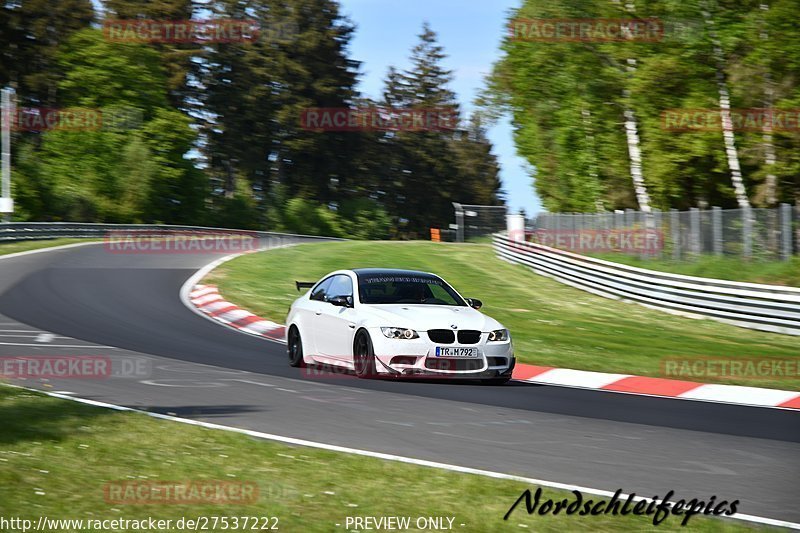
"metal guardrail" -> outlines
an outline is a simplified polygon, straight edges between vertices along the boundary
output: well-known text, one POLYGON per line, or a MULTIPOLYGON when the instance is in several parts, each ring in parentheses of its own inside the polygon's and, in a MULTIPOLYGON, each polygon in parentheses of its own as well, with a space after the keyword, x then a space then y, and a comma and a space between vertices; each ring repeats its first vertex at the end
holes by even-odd
POLYGON ((196 226, 137 224, 72 223, 68 222, 10 222, 0 224, 0 242, 64 238, 88 238, 101 239, 111 236, 118 238, 123 232, 138 233, 150 233, 157 232, 167 234, 173 233, 188 234, 219 233, 235 233, 251 235, 259 238, 276 237, 287 237, 314 240, 346 240, 330 237, 299 235, 285 233, 196 226))
POLYGON ((663 311, 694 317, 707 317, 741 327, 785 334, 800 335, 800 288, 728 281, 674 274, 632 267, 568 252, 534 243, 512 240, 504 232, 493 235, 493 247, 500 258, 528 266, 537 273, 600 296, 634 302, 663 311))

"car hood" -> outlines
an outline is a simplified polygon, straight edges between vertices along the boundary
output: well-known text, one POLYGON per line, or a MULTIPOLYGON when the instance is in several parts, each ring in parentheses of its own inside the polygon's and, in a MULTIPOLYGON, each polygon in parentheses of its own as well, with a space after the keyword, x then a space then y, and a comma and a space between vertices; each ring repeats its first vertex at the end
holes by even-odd
POLYGON ((484 331, 490 331, 502 328, 500 323, 472 308, 468 307, 429 305, 397 304, 383 304, 381 305, 362 305, 362 312, 371 319, 372 325, 380 327, 399 327, 425 331, 432 329, 450 329, 454 324, 459 329, 470 329, 484 331))

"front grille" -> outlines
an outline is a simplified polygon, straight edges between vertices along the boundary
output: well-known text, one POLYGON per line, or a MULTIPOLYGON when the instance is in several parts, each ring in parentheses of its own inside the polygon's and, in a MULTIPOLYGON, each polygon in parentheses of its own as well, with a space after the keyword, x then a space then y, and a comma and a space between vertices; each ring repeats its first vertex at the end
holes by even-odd
POLYGON ((454 371, 474 371, 482 369, 483 363, 481 359, 437 359, 427 358, 425 364, 426 368, 435 370, 454 371))
POLYGON ((440 329, 428 330, 428 335, 431 340, 436 343, 443 344, 452 344, 455 340, 455 333, 450 330, 440 329))
POLYGON ((462 330, 458 332, 458 339, 459 343, 464 344, 476 344, 480 342, 481 332, 476 330, 462 330))

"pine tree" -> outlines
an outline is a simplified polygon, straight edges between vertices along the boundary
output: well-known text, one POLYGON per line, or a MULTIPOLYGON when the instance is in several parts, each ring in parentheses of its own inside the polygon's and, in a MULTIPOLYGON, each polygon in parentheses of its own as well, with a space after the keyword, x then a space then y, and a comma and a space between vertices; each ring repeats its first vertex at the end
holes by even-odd
MULTIPOLYGON (((149 43, 159 52, 165 70, 168 74, 167 88, 171 102, 175 108, 185 108, 186 100, 192 92, 188 85, 196 72, 196 64, 192 59, 203 54, 199 43, 179 43, 149 43)), ((153 20, 157 22, 173 21, 182 22, 191 19, 194 12, 194 0, 105 0, 104 4, 105 10, 104 16, 105 20, 118 19, 125 21, 138 20, 153 20)))
MULTIPOLYGON (((386 177, 387 181, 384 186, 387 191, 390 212, 396 215, 400 227, 410 236, 425 236, 429 228, 446 226, 453 218, 452 202, 461 199, 457 159, 452 147, 454 131, 397 131, 384 134, 385 147, 396 156, 395 166, 386 177)), ((411 69, 401 72, 391 69, 387 77, 383 103, 387 108, 407 110, 448 110, 454 116, 458 116, 458 107, 455 96, 448 86, 452 78, 452 73, 441 65, 445 57, 443 49, 437 42, 435 33, 425 24, 418 43, 411 51, 411 69)))
POLYGON ((19 105, 55 107, 59 104, 57 83, 63 73, 55 59, 59 45, 63 43, 76 31, 88 27, 95 18, 91 0, 19 0, 14 2, 4 2, 0 7, 0 86, 13 85, 16 89, 19 105))

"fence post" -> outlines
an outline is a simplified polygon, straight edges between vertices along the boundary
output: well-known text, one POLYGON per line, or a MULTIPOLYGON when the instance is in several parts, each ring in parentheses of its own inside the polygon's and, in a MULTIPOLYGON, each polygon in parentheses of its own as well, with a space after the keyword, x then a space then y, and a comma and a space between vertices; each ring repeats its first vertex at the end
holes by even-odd
POLYGON ((671 208, 670 211, 670 229, 672 244, 672 259, 676 261, 680 260, 681 254, 680 231, 680 227, 679 214, 677 209, 671 208))
POLYGON ((720 207, 714 206, 712 209, 712 222, 713 244, 713 253, 719 256, 723 254, 723 244, 722 221, 722 211, 720 207))
POLYGON ((752 254, 752 222, 751 209, 749 206, 742 208, 742 230, 743 252, 743 257, 748 260, 752 254))
POLYGON ((663 236, 663 229, 662 212, 660 209, 654 208, 652 211, 653 220, 652 237, 650 234, 650 228, 648 228, 646 235, 648 239, 648 247, 651 242, 656 247, 653 256, 662 257, 664 241, 663 236))
POLYGON ((780 228, 782 246, 781 247, 781 258, 784 260, 789 260, 792 255, 792 229, 791 218, 792 210, 791 205, 783 202, 780 206, 780 228))
POLYGON ((639 211, 639 217, 638 226, 632 234, 632 238, 636 235, 636 231, 645 236, 644 242, 644 246, 639 255, 641 259, 647 259, 648 247, 648 230, 652 223, 652 214, 639 211))
POLYGON ((614 212, 613 227, 614 230, 618 230, 623 226, 623 222, 624 212, 620 210, 617 210, 614 212))
POLYGON ((690 210, 690 249, 692 254, 699 255, 701 251, 700 240, 700 209, 692 207, 690 210))

